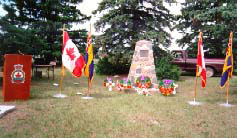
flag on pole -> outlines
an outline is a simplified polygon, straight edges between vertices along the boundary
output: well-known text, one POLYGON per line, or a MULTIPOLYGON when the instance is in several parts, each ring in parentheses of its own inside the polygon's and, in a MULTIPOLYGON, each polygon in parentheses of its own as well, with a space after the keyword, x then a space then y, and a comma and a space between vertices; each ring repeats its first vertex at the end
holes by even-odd
POLYGON ((225 87, 227 81, 232 77, 233 67, 233 57, 232 50, 232 46, 233 32, 231 32, 230 35, 228 46, 226 49, 226 57, 224 62, 223 71, 221 77, 221 84, 220 82, 221 88, 225 87))
POLYGON ((80 77, 82 75, 82 71, 85 65, 84 59, 83 57, 79 52, 78 48, 76 46, 69 37, 68 33, 65 30, 64 33, 64 39, 62 51, 62 62, 65 67, 76 77, 80 77))
POLYGON ((202 88, 205 88, 206 86, 206 69, 205 65, 204 54, 202 42, 202 33, 201 31, 199 35, 198 48, 197 63, 197 69, 196 76, 199 77, 200 75, 202 86, 201 84, 202 88))
POLYGON ((86 77, 87 76, 88 77, 90 82, 93 80, 94 64, 93 57, 93 52, 92 41, 92 37, 91 32, 89 32, 87 42, 86 53, 84 57, 86 65, 84 69, 84 73, 86 77))

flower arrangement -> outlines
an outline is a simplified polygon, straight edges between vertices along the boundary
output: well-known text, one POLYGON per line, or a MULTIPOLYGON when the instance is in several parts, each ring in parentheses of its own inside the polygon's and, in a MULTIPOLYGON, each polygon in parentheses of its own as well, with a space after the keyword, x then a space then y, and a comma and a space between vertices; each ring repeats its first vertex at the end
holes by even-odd
POLYGON ((127 79, 129 78, 123 78, 125 79, 121 80, 120 81, 121 86, 125 88, 126 89, 127 88, 131 88, 131 80, 127 79))
POLYGON ((131 80, 130 80, 126 78, 123 79, 119 81, 117 79, 117 81, 116 85, 118 90, 120 91, 124 89, 132 88, 131 84, 131 80))
POLYGON ((151 81, 151 79, 147 76, 143 76, 143 75, 139 77, 136 79, 136 86, 140 88, 144 86, 143 85, 147 88, 150 88, 152 84, 151 81))
POLYGON ((175 84, 173 80, 163 79, 165 80, 161 80, 159 84, 159 89, 162 94, 166 96, 168 96, 174 94, 173 92, 175 88, 176 85, 175 84))
POLYGON ((106 83, 113 83, 113 82, 112 78, 107 77, 104 81, 104 87, 106 87, 106 83))
POLYGON ((108 78, 104 80, 104 87, 108 87, 110 92, 111 90, 112 92, 112 87, 116 85, 115 84, 111 78, 107 77, 108 78))

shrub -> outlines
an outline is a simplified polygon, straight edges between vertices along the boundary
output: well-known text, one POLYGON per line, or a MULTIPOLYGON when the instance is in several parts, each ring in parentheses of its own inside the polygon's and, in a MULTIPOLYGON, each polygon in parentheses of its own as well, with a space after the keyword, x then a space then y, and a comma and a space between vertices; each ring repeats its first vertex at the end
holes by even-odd
POLYGON ((181 70, 178 66, 171 64, 172 58, 172 57, 168 55, 168 56, 161 57, 158 61, 157 59, 155 64, 156 68, 156 75, 158 79, 163 80, 161 79, 166 79, 179 80, 179 78, 181 74, 181 70))
POLYGON ((108 56, 110 57, 105 57, 101 59, 99 59, 98 63, 96 65, 96 73, 103 75, 108 75, 123 74, 127 74, 129 73, 130 65, 129 63, 125 63, 115 62, 116 61, 112 58, 114 57, 108 56))

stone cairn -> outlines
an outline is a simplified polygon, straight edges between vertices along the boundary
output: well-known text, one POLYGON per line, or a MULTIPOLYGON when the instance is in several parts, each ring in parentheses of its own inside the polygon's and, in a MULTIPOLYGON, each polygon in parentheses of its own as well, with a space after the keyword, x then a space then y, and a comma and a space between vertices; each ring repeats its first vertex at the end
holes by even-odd
POLYGON ((158 86, 155 69, 154 60, 153 54, 152 43, 153 42, 145 40, 141 40, 136 43, 136 45, 135 50, 133 56, 133 58, 129 73, 128 78, 128 80, 129 78, 134 85, 135 82, 137 77, 139 77, 142 75, 150 77, 153 85, 153 87, 157 88, 158 86))

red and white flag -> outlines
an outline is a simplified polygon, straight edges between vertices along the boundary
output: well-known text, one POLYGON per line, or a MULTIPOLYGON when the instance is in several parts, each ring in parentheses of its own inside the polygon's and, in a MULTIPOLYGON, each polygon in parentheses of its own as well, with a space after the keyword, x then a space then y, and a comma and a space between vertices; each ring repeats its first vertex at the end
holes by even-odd
POLYGON ((198 50, 197 63, 197 67, 198 67, 196 75, 201 77, 202 87, 203 88, 207 87, 206 86, 206 69, 205 65, 204 54, 202 42, 202 32, 200 32, 199 37, 198 46, 198 50))
POLYGON ((79 52, 78 48, 76 46, 69 37, 68 33, 65 30, 64 33, 64 39, 62 51, 62 62, 65 67, 76 77, 80 77, 82 75, 82 71, 85 65, 84 58, 79 52))

